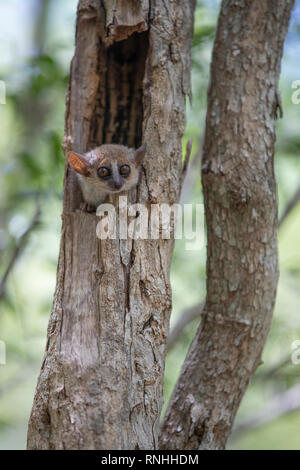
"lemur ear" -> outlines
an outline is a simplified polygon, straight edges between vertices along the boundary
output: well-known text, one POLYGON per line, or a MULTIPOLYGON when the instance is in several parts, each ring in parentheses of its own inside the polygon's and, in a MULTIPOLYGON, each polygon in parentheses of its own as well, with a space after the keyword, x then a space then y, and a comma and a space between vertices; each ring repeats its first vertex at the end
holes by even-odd
POLYGON ((68 154, 68 162, 73 169, 74 170, 78 173, 84 176, 89 176, 90 174, 90 167, 88 159, 84 156, 79 154, 72 151, 71 150, 68 154))
POLYGON ((142 162, 146 152, 146 144, 143 144, 143 145, 136 150, 135 149, 134 155, 135 163, 138 165, 140 165, 142 162))

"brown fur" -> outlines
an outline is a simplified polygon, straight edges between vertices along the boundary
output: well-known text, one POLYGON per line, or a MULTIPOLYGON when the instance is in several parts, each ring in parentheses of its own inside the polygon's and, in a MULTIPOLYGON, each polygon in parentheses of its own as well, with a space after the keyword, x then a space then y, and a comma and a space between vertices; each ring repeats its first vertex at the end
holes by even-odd
POLYGON ((136 150, 121 145, 113 144, 104 144, 83 155, 78 154, 72 151, 68 155, 68 161, 70 165, 77 173, 85 203, 89 206, 96 207, 104 201, 109 193, 115 193, 127 191, 138 184, 140 166, 146 150, 145 144, 136 150), (111 176, 107 179, 102 179, 98 176, 97 171, 100 167, 107 167, 111 172, 111 176), (122 165, 128 165, 130 168, 130 174, 126 177, 120 174, 119 170, 122 165))

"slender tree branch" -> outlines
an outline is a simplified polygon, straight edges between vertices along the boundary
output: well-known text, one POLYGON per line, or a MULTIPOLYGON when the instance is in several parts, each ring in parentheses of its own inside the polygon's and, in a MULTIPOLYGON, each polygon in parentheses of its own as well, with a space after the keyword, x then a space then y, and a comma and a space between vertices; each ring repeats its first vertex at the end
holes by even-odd
POLYGON ((183 180, 181 176, 182 181, 181 183, 182 187, 180 199, 183 202, 187 201, 191 193, 195 183, 199 181, 200 165, 202 153, 202 141, 200 138, 199 141, 198 148, 192 159, 187 169, 183 180))
POLYGON ((277 261, 277 206, 273 162, 275 135, 275 91, 278 81, 283 45, 293 1, 280 1, 272 3, 272 16, 269 3, 256 1, 238 3, 233 0, 222 1, 212 61, 203 156, 202 175, 207 227, 207 296, 202 320, 187 356, 164 418, 160 439, 160 449, 187 449, 212 450, 223 449, 230 433, 235 416, 250 379, 261 361, 261 354, 270 328, 278 278, 277 261), (265 96, 265 80, 271 80, 273 86, 271 96, 265 96), (244 30, 240 24, 247 24, 247 39, 244 30), (263 69, 260 62, 263 54, 265 58, 263 69), (237 48, 236 53, 232 53, 233 44, 237 48))
POLYGON ((294 194, 287 204, 281 217, 280 217, 278 225, 279 225, 280 228, 288 216, 300 200, 300 185, 296 190, 294 194))
POLYGON ((299 384, 280 394, 264 405, 264 407, 256 413, 237 424, 233 431, 232 436, 234 438, 240 437, 244 433, 248 431, 262 426, 286 414, 299 409, 300 407, 300 386, 299 384))
MULTIPOLYGON (((31 150, 33 140, 33 134, 36 135, 40 133, 40 130, 43 125, 45 115, 47 114, 47 110, 45 106, 45 100, 42 98, 35 98, 35 112, 28 114, 28 99, 31 107, 32 96, 29 96, 25 93, 22 97, 19 108, 21 113, 23 113, 24 121, 26 125, 26 134, 28 138, 26 145, 27 152, 31 150)), ((46 34, 46 30, 47 18, 51 2, 51 0, 40 0, 37 4, 37 8, 33 11, 34 15, 33 22, 33 45, 36 55, 41 55, 44 53, 46 34)), ((41 214, 39 204, 37 204, 35 213, 27 229, 19 240, 14 250, 8 265, 0 282, 0 301, 2 300, 5 294, 5 289, 8 278, 15 264, 26 244, 30 233, 36 226, 40 220, 40 216, 41 214)))
POLYGON ((289 355, 287 356, 282 359, 276 364, 265 371, 258 374, 254 377, 255 382, 256 381, 265 381, 270 379, 276 375, 280 369, 281 369, 290 363, 291 363, 291 356, 289 355))
POLYGON ((168 353, 172 349, 180 337, 185 327, 190 323, 198 317, 200 321, 200 318, 205 303, 204 301, 182 312, 177 322, 171 330, 169 335, 168 342, 168 353))
POLYGON ((190 139, 187 143, 186 148, 186 152, 184 160, 183 167, 181 175, 181 185, 182 185, 185 178, 188 167, 189 162, 192 148, 192 139, 190 139))
POLYGON ((5 294, 5 290, 7 281, 11 272, 12 272, 14 266, 23 250, 27 243, 29 235, 35 228, 38 224, 40 220, 41 211, 39 206, 37 206, 35 213, 28 227, 19 239, 10 259, 6 269, 4 273, 0 282, 0 301, 2 300, 5 294))

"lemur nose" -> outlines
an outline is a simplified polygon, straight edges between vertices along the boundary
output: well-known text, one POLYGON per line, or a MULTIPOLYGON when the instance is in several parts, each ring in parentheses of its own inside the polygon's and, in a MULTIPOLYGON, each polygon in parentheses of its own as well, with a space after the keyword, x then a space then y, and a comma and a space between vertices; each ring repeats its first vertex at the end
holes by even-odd
POLYGON ((116 182, 118 181, 114 182, 114 185, 116 189, 120 189, 122 186, 123 185, 122 182, 116 182))

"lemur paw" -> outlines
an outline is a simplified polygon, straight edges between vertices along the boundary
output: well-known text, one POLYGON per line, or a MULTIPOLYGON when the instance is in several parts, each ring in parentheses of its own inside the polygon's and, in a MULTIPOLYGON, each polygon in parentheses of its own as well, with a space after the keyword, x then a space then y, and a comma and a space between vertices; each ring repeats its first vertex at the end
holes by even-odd
POLYGON ((96 211, 96 208, 92 205, 89 204, 85 202, 84 202, 80 204, 80 210, 84 212, 92 213, 96 211))

